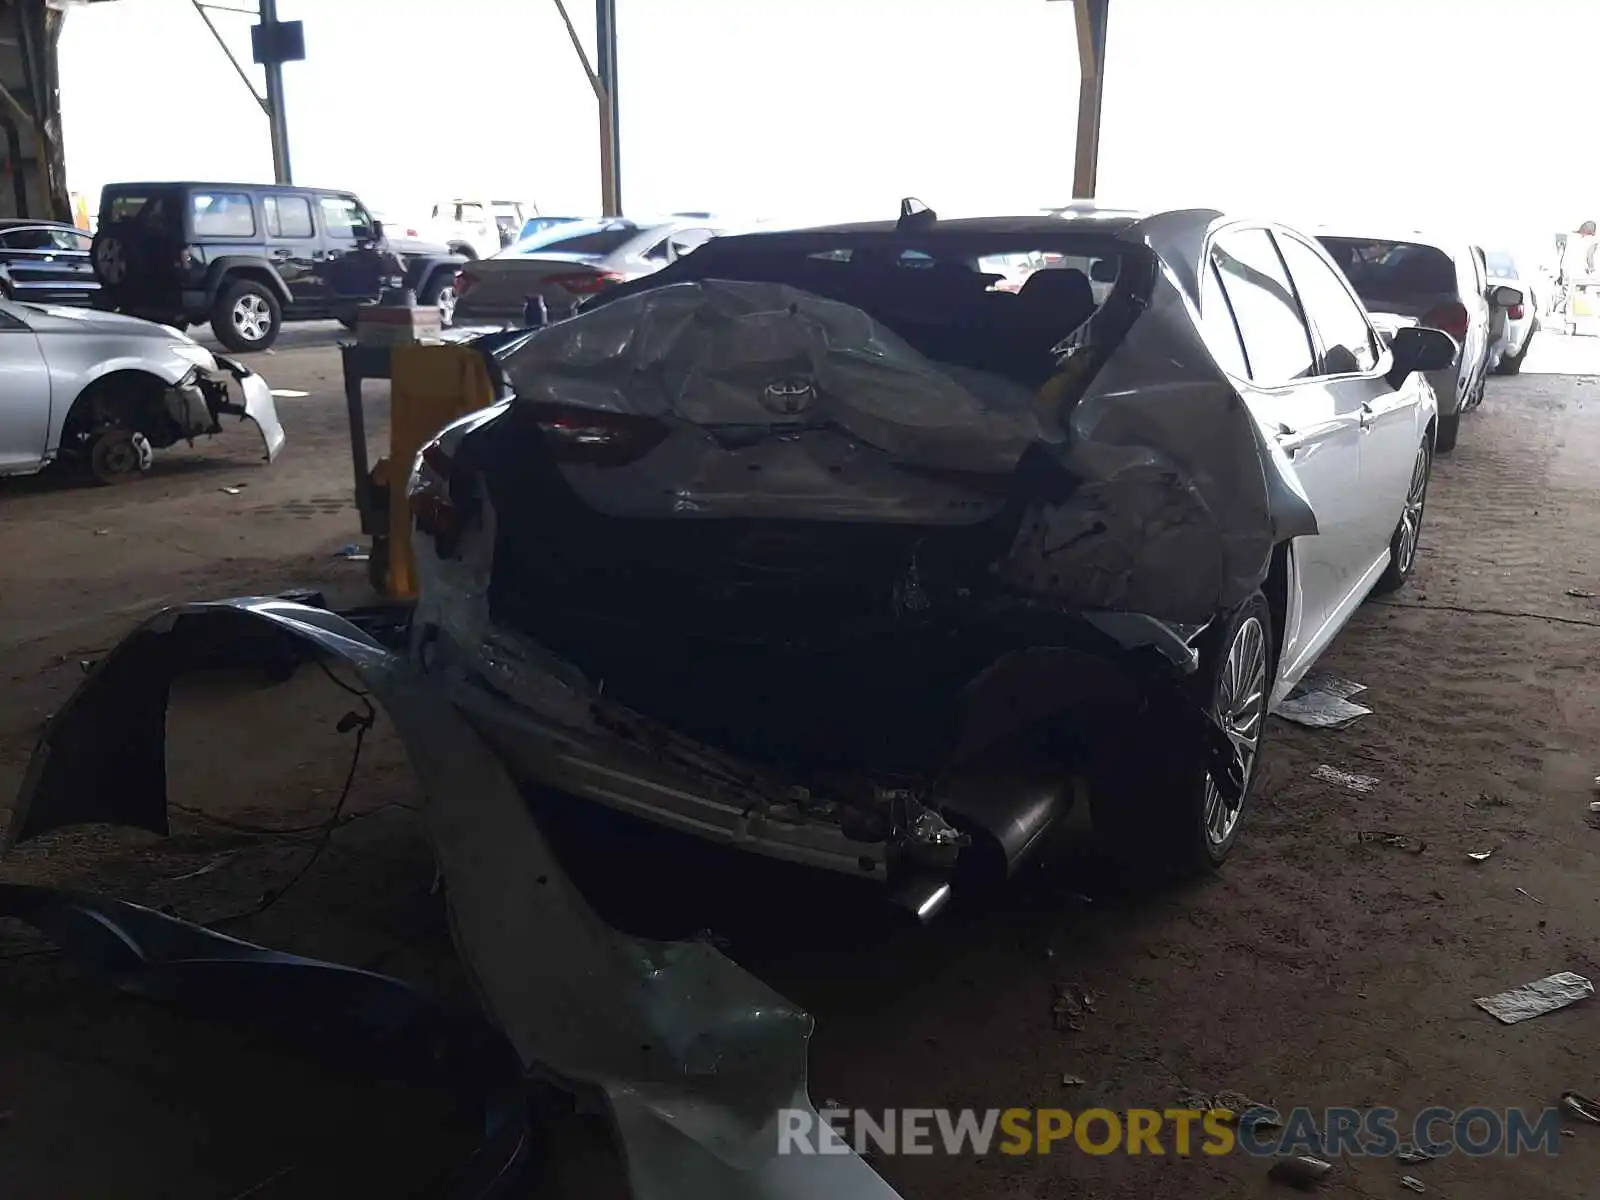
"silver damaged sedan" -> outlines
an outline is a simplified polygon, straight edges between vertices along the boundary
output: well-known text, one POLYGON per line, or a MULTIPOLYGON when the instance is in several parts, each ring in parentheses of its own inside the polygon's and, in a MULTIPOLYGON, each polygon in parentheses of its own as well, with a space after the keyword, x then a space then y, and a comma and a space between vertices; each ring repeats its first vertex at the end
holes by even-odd
POLYGON ((233 416, 253 425, 262 440, 265 460, 274 461, 285 440, 269 387, 261 377, 242 364, 214 353, 175 329, 135 318, 83 309, 44 307, 0 300, 0 476, 33 474, 58 460, 105 484, 136 478, 150 468, 153 451, 222 431, 222 417, 233 416))

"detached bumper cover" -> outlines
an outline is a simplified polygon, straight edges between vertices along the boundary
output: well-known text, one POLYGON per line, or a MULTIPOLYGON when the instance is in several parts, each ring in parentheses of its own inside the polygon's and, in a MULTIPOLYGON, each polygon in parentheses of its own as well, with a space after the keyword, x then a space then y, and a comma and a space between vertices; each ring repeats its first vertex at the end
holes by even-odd
POLYGON ((286 436, 279 421, 270 387, 262 377, 236 360, 220 355, 213 355, 219 368, 237 381, 243 399, 237 402, 225 397, 216 405, 217 411, 238 416, 254 424, 263 441, 266 461, 274 462, 285 444, 286 436))
POLYGON ((171 682, 188 671, 284 652, 331 657, 355 672, 400 732, 426 792, 425 815, 446 883, 455 940, 486 1006, 528 1068, 537 1063, 559 1078, 596 1088, 609 1102, 636 1197, 645 1200, 690 1196, 787 1200, 809 1197, 896 1200, 897 1194, 854 1154, 778 1155, 780 1109, 814 1113, 805 1089, 810 1017, 705 943, 653 942, 624 936, 603 923, 564 875, 505 768, 435 683, 334 613, 276 599, 248 598, 175 607, 147 620, 95 667, 69 703, 52 718, 33 757, 6 836, 7 846, 73 823, 110 822, 166 832, 164 713, 171 682))

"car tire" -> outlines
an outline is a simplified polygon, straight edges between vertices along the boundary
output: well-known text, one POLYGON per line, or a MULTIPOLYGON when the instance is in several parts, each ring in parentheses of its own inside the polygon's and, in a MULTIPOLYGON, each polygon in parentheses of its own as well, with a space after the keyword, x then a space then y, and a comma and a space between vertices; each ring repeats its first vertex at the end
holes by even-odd
POLYGON ((1495 371, 1496 375, 1511 376, 1520 374, 1524 362, 1535 333, 1530 332, 1521 349, 1516 356, 1503 356, 1495 371))
POLYGON ((419 294, 418 303, 420 307, 437 306, 440 315, 441 327, 449 327, 452 323, 455 301, 455 293, 453 283, 454 273, 448 270, 438 270, 431 276, 419 294))
MULTIPOLYGON (((1230 805, 1216 789, 1204 753, 1155 753, 1116 766, 1114 782, 1091 782, 1091 813, 1097 841, 1121 870, 1145 883, 1162 883, 1220 867, 1234 847, 1251 794, 1264 736, 1272 683, 1276 669, 1272 611, 1264 595, 1258 591, 1229 613, 1216 619, 1198 639, 1199 667, 1184 683, 1184 702, 1216 717, 1221 713, 1231 733, 1229 739, 1245 758, 1237 763, 1244 782, 1239 801, 1230 805), (1247 752, 1240 739, 1253 739, 1247 752)), ((1202 740, 1179 737, 1177 743, 1199 747, 1202 740)))
POLYGON ((1448 454, 1455 448, 1459 433, 1460 413, 1453 414, 1440 414, 1437 423, 1434 450, 1436 454, 1448 454))
POLYGON ((282 314, 278 299, 267 285, 250 279, 243 279, 220 291, 213 307, 210 321, 213 334, 227 348, 236 352, 265 350, 274 344, 281 330, 282 314))
POLYGON ((1400 519, 1391 538, 1389 565, 1373 587, 1374 594, 1386 594, 1399 590, 1411 575, 1417 558, 1431 472, 1433 449, 1425 438, 1418 449, 1400 519))

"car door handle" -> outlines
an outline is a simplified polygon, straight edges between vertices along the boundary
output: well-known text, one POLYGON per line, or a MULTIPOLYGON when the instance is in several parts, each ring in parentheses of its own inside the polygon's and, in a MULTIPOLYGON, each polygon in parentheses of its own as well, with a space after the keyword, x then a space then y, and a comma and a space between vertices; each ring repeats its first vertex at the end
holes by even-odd
POLYGON ((269 253, 270 257, 275 260, 285 260, 291 257, 291 252, 285 248, 273 248, 269 253))

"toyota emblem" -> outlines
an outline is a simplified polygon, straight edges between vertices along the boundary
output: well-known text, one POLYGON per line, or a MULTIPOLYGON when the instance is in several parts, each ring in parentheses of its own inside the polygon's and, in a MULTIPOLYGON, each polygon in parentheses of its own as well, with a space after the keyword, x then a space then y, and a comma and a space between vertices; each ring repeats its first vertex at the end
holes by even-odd
POLYGON ((812 405, 816 397, 816 390, 813 382, 806 379, 787 379, 772 382, 765 387, 761 395, 761 402, 769 411, 782 416, 792 416, 803 412, 812 405))

